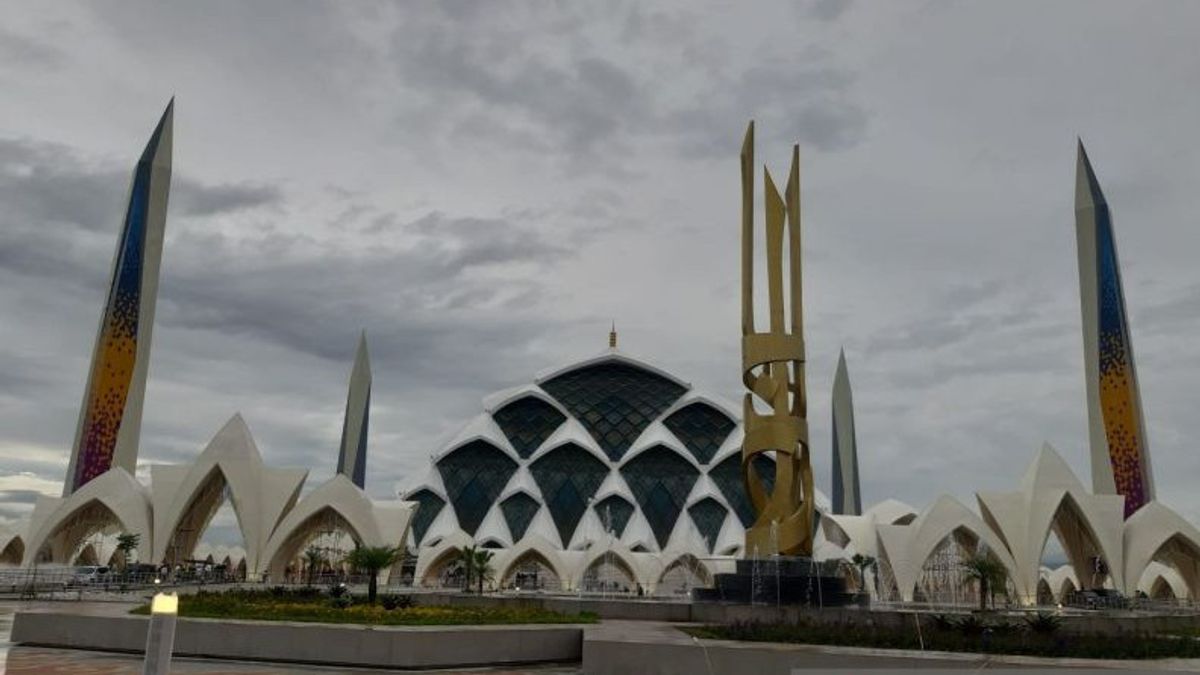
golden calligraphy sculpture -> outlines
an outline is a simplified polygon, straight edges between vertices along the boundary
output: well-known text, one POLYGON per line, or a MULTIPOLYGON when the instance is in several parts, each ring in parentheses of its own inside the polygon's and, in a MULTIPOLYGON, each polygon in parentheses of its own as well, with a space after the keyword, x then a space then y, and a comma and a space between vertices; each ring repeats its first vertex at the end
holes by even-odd
POLYGON ((810 461, 805 384, 805 358, 802 301, 799 174, 799 149, 795 145, 785 194, 782 198, 765 167, 766 264, 770 323, 769 331, 761 333, 755 330, 753 189, 754 171, 754 121, 749 124, 741 153, 742 207, 742 343, 743 381, 749 392, 744 396, 744 436, 741 465, 746 489, 757 519, 746 532, 746 556, 812 556, 814 513, 814 487, 810 461), (757 456, 773 451, 775 459, 775 482, 770 492, 754 465, 757 456), (789 311, 785 311, 783 264, 785 222, 787 229, 789 311), (771 410, 766 415, 756 412, 754 397, 771 410))

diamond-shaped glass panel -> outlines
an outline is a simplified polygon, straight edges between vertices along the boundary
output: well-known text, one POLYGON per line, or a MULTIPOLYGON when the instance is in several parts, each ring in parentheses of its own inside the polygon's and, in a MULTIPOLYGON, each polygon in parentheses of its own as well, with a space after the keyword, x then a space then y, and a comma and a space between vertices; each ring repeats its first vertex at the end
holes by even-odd
POLYGON ((492 416, 522 459, 527 458, 567 419, 562 413, 550 404, 533 396, 528 396, 509 403, 495 412, 492 416))
POLYGON ((656 445, 635 457, 621 468, 621 473, 630 487, 643 513, 649 522, 660 548, 665 547, 688 496, 699 475, 696 468, 676 452, 662 445, 656 445))
POLYGON ((430 526, 445 505, 445 500, 428 489, 422 489, 407 497, 407 501, 416 501, 419 505, 411 525, 415 545, 419 546, 430 526))
POLYGON ((454 450, 437 462, 437 467, 447 491, 447 495, 454 509, 461 528, 472 536, 518 466, 516 462, 494 445, 483 440, 475 440, 454 450))
POLYGON ((601 523, 617 537, 621 537, 634 511, 634 505, 627 500, 617 495, 611 495, 596 503, 594 509, 601 523))
POLYGON ((685 388, 675 382, 646 370, 622 363, 607 362, 566 372, 542 384, 542 388, 553 396, 584 426, 608 456, 615 461, 620 459, 643 430, 685 392, 685 388))
POLYGON ((696 402, 679 409, 664 420, 664 424, 685 446, 701 464, 707 464, 711 459, 736 425, 729 417, 707 404, 700 402, 696 402))
POLYGON ((710 496, 706 498, 692 505, 688 510, 692 519, 704 540, 707 551, 711 553, 726 517, 727 509, 710 496))
POLYGON ((526 493, 520 492, 512 495, 501 502, 500 507, 510 531, 514 543, 522 539, 529 525, 541 506, 535 499, 526 493))
MULTIPOLYGON (((751 526, 755 519, 755 513, 746 492, 740 466, 741 456, 739 452, 723 460, 709 471, 710 478, 714 481, 736 513, 745 528, 751 526)), ((768 456, 760 454, 755 457, 754 466, 758 475, 762 478, 768 493, 773 490, 775 478, 775 461, 768 456)))
POLYGON ((547 504, 564 548, 568 547, 578 523, 587 509, 589 500, 600 486, 609 470, 604 463, 582 447, 572 443, 567 443, 546 453, 531 465, 530 470, 547 504))

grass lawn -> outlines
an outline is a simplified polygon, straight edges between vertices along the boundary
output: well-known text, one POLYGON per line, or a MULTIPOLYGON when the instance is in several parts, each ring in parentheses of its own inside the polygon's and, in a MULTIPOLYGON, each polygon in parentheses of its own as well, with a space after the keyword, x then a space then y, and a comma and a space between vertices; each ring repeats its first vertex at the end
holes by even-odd
POLYGON ((923 621, 920 637, 914 626, 902 630, 861 624, 825 625, 813 623, 764 623, 750 622, 685 628, 686 632, 699 638, 765 642, 849 646, 899 649, 1022 655, 1063 658, 1124 659, 1200 658, 1200 641, 1192 638, 1167 635, 1085 635, 1064 633, 1051 621, 1014 622, 997 619, 982 621, 976 618, 952 619, 935 617, 923 621))
MULTIPOLYGON (((404 602, 388 610, 383 604, 370 605, 362 598, 333 598, 315 589, 297 589, 293 590, 204 592, 180 596, 179 616, 184 617, 272 621, 285 621, 387 625, 498 625, 531 624, 593 623, 597 620, 595 614, 585 613, 570 615, 532 607, 462 607, 410 605, 404 602)), ((131 610, 135 614, 149 614, 149 604, 131 610)))

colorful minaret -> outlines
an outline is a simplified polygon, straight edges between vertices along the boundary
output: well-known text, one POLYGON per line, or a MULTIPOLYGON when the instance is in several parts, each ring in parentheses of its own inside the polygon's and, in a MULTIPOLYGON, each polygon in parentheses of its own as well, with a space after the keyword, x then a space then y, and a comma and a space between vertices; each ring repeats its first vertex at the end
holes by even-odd
POLYGON ((1075 206, 1085 367, 1093 489, 1096 494, 1119 494, 1125 497, 1125 516, 1129 516, 1154 498, 1153 480, 1140 394, 1110 211, 1081 141, 1078 146, 1075 206))
POLYGON ((853 408, 852 392, 843 350, 839 355, 832 393, 832 513, 842 515, 861 515, 862 511, 853 408))
POLYGON ((173 99, 163 114, 134 170, 123 227, 114 258, 109 289, 96 339, 64 490, 65 497, 114 466, 123 468, 131 474, 135 473, 163 242, 171 174, 173 99))
POLYGON ((370 400, 372 380, 365 335, 365 331, 361 334, 353 367, 351 372, 339 456, 337 472, 349 477, 358 487, 363 488, 365 484, 365 477, 370 400))

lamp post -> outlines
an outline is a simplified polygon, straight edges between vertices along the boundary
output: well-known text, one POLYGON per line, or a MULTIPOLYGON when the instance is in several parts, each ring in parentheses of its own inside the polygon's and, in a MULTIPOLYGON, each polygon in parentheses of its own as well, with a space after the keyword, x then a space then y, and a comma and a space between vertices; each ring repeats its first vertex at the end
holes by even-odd
POLYGON ((159 593, 154 596, 151 605, 151 616, 148 628, 143 675, 168 675, 170 668, 178 609, 178 595, 159 593))

